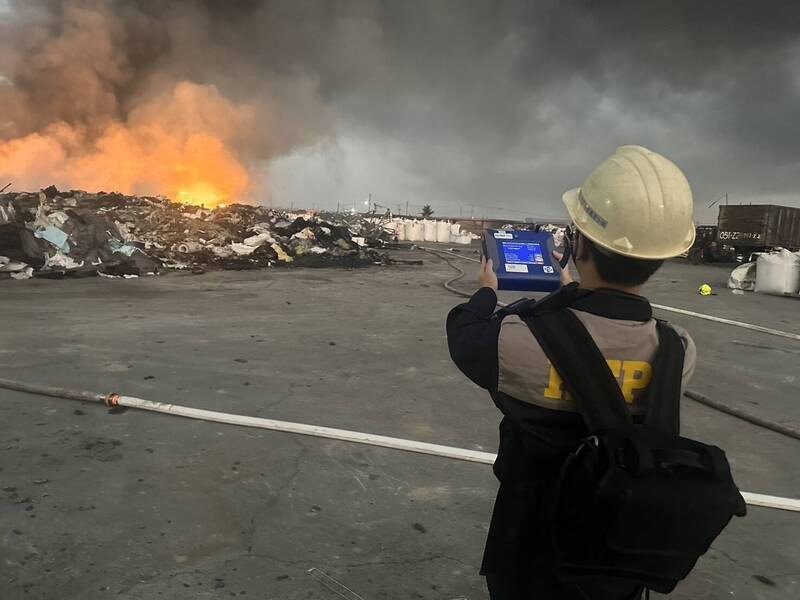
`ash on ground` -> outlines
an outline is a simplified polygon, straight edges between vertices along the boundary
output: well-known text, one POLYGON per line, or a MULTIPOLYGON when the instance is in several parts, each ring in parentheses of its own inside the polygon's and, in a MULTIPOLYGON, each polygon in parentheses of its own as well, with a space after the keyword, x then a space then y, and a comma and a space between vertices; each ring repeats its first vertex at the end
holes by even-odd
POLYGON ((189 269, 197 273, 209 269, 247 269, 278 266, 360 266, 376 263, 387 264, 388 258, 377 250, 391 237, 380 227, 359 228, 358 224, 332 223, 313 216, 303 216, 262 206, 235 204, 211 209, 173 202, 164 197, 130 196, 114 193, 61 192, 52 186, 41 191, 0 194, 0 278, 26 279, 31 277, 54 278, 73 276, 133 277, 160 273, 168 269, 189 269))

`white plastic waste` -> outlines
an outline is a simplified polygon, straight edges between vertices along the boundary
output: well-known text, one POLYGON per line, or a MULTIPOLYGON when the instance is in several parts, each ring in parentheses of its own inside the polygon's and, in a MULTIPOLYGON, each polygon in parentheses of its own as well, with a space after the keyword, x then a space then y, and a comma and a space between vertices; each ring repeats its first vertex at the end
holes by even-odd
POLYGON ((59 250, 52 255, 45 254, 45 261, 44 265, 45 269, 57 269, 62 268, 68 270, 78 268, 84 265, 83 259, 79 262, 59 250))
POLYGON ((11 261, 6 257, 0 256, 0 272, 18 272, 24 270, 28 265, 26 263, 19 261, 11 261))
POLYGON ((758 255, 757 264, 755 291, 761 293, 785 295, 783 294, 797 294, 800 290, 800 256, 783 249, 776 252, 758 255))
POLYGON ((314 232, 310 227, 308 227, 294 234, 291 239, 295 239, 314 240, 316 239, 314 232))
POLYGON ((727 287, 734 290, 754 291, 756 284, 756 262, 750 262, 738 266, 732 271, 729 277, 727 287))
POLYGON ((199 252, 203 250, 203 246, 199 243, 194 241, 188 241, 174 245, 176 251, 184 254, 193 253, 199 252))
POLYGON ((10 277, 16 280, 20 280, 31 279, 33 272, 33 267, 26 267, 22 270, 17 272, 11 273, 10 277))
POLYGON ((215 256, 222 258, 228 258, 234 255, 234 251, 230 247, 226 246, 217 246, 211 245, 213 246, 208 246, 215 256))
POLYGON ((266 243, 274 243, 275 240, 273 238, 269 233, 264 232, 256 235, 245 238, 243 241, 244 244, 250 246, 257 248, 266 243))
POLYGON ((256 246, 251 246, 246 244, 233 242, 230 246, 231 250, 237 254, 237 255, 244 256, 252 254, 257 248, 256 246))

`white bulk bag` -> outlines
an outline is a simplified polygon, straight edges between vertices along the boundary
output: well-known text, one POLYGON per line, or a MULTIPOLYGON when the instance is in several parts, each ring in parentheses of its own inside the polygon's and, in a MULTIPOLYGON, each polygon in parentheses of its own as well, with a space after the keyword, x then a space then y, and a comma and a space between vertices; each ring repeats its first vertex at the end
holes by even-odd
POLYGON ((443 243, 450 243, 451 237, 451 228, 450 224, 446 221, 438 221, 436 227, 436 242, 443 243))
POLYGON ((756 283, 756 262, 749 262, 736 267, 730 274, 727 286, 731 289, 738 289, 746 291, 754 291, 756 283))
POLYGON ((782 248, 782 250, 776 252, 758 255, 757 264, 755 291, 760 293, 775 294, 781 295, 786 294, 797 294, 800 289, 800 257, 782 248))

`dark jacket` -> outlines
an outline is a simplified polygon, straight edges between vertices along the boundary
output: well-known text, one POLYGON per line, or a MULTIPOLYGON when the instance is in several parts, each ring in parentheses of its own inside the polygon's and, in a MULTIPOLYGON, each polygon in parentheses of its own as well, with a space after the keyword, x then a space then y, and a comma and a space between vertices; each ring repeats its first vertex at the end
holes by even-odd
MULTIPOLYGON (((494 471, 500 483, 481 568, 481 574, 533 572, 539 564, 544 577, 547 573, 546 542, 532 524, 532 517, 538 509, 541 484, 557 471, 566 457, 588 433, 574 403, 561 388, 561 380, 519 314, 532 306, 526 303, 495 312, 498 298, 493 290, 482 287, 465 303, 454 308, 447 318, 447 336, 451 357, 460 370, 472 381, 489 392, 495 404, 502 413, 499 449, 494 471)), ((650 367, 658 346, 658 338, 650 304, 645 298, 610 290, 578 290, 574 283, 566 289, 575 295, 570 307, 590 332, 619 381, 634 420, 646 410, 645 392, 652 373, 650 367)), ((686 332, 676 327, 685 344, 684 385, 693 372, 696 356, 694 345, 686 332)))

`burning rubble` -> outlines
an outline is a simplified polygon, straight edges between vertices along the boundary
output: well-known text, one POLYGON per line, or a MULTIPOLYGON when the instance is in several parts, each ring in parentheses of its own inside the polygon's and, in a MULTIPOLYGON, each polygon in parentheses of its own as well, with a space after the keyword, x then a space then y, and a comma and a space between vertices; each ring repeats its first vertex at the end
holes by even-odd
POLYGON ((389 260, 371 247, 382 244, 380 227, 371 238, 354 238, 350 228, 312 217, 308 218, 260 206, 236 204, 209 209, 175 202, 163 197, 131 196, 114 193, 61 192, 52 186, 37 193, 0 193, 0 277, 17 279, 83 276, 131 277, 159 273, 167 269, 190 269, 198 273, 208 269, 246 269, 276 266, 356 266, 389 260))

